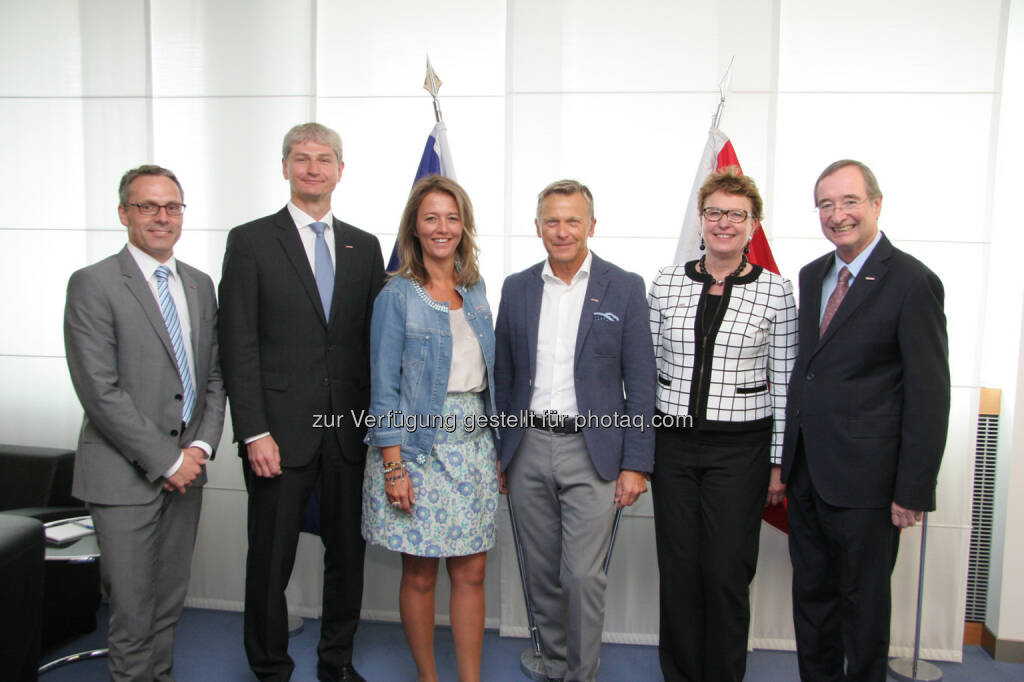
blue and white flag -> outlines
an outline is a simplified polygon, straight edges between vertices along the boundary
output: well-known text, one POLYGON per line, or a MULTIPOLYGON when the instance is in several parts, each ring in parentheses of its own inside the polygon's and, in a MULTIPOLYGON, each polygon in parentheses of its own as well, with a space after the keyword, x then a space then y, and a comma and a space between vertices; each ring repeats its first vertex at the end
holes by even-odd
MULTIPOLYGON (((431 175, 440 175, 456 180, 455 172, 447 142, 446 127, 444 121, 438 121, 429 135, 416 172, 413 185, 424 177, 431 175)), ((391 253, 387 268, 387 272, 394 272, 398 267, 399 261, 396 241, 391 253)))

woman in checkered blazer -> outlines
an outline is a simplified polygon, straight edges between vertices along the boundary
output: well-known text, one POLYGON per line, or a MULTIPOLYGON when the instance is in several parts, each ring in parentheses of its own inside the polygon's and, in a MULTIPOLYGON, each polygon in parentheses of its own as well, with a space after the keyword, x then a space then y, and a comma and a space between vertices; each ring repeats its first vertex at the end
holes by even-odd
POLYGON ((660 662, 666 680, 740 680, 744 677, 749 623, 749 586, 756 569, 761 514, 766 503, 780 504, 786 491, 779 477, 787 384, 797 351, 797 313, 790 281, 747 261, 750 240, 761 223, 763 203, 754 182, 734 167, 710 175, 699 191, 701 260, 663 268, 649 289, 650 318, 658 372, 656 447, 652 485, 660 580, 660 662))

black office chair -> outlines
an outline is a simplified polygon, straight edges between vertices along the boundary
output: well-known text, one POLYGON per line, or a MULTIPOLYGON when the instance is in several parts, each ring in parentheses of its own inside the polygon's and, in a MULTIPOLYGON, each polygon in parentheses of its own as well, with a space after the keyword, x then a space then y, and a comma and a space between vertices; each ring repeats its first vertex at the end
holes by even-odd
MULTIPOLYGON (((75 450, 20 445, 0 444, 0 512, 33 518, 43 523, 89 514, 83 503, 71 495, 75 450)), ((44 567, 41 647, 44 652, 83 634, 96 631, 96 615, 100 602, 100 576, 98 562, 74 564, 46 562, 44 567)))

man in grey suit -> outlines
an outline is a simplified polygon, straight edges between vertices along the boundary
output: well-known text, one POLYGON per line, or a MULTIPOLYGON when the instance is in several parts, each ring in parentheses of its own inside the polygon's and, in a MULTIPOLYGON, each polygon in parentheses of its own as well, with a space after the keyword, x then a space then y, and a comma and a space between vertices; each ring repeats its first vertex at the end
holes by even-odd
POLYGON ((650 424, 653 415, 656 373, 643 280, 589 253, 586 240, 594 234, 593 196, 588 188, 575 180, 551 183, 538 197, 536 226, 549 258, 505 280, 496 327, 495 391, 498 410, 505 415, 500 441, 502 491, 510 494, 522 538, 527 578, 547 677, 585 682, 596 679, 603 622, 606 579, 601 565, 609 544, 615 507, 631 506, 646 489, 646 476, 653 470, 654 442, 650 424))
POLYGON ((186 595, 208 461, 221 437, 226 399, 218 361, 215 293, 210 277, 174 258, 172 249, 180 237, 184 207, 181 185, 171 171, 151 164, 128 171, 120 181, 118 214, 128 230, 128 245, 118 253, 72 274, 68 286, 64 325, 67 360, 74 388, 85 411, 75 462, 73 494, 88 504, 102 553, 101 574, 110 599, 109 666, 113 680, 172 680, 173 635, 186 595))

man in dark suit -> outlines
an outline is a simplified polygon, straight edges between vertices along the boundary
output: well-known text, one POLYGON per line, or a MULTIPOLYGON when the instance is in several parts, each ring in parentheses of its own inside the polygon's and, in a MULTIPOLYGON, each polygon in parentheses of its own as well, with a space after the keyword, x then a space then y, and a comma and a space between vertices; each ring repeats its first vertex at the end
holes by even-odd
POLYGON ((184 604, 206 476, 205 463, 213 454, 222 432, 225 399, 217 352, 217 311, 213 283, 207 275, 174 258, 173 249, 181 234, 184 206, 181 186, 172 171, 148 164, 124 173, 119 187, 119 218, 128 229, 128 245, 118 253, 72 274, 68 285, 64 324, 67 360, 74 388, 85 411, 75 462, 73 494, 88 503, 102 554, 101 573, 110 598, 109 669, 113 680, 171 680, 174 631, 184 604))
POLYGON ((222 358, 234 429, 249 495, 244 640, 250 666, 260 679, 288 680, 295 665, 288 654, 287 606, 284 593, 292 571, 303 514, 315 485, 319 493, 321 538, 325 548, 321 637, 318 649, 319 680, 363 680, 352 666, 353 639, 360 615, 363 580, 364 542, 360 534, 361 488, 365 458, 364 431, 353 422, 349 412, 359 413, 369 405, 369 331, 373 301, 383 283, 383 262, 377 238, 333 217, 330 198, 343 170, 341 139, 335 131, 313 122, 291 128, 283 141, 283 173, 291 187, 291 201, 279 212, 233 229, 229 234, 220 286, 222 358))
POLYGON ((883 198, 872 171, 859 162, 843 159, 824 169, 815 186, 815 199, 823 232, 836 249, 805 266, 800 273, 799 351, 789 386, 782 477, 788 488, 789 547, 793 569, 793 608, 800 672, 803 680, 885 680, 890 618, 890 576, 896 560, 900 529, 914 525, 925 511, 934 510, 936 481, 946 438, 950 398, 950 380, 942 285, 937 276, 916 259, 894 247, 877 228, 883 198))
POLYGON ((654 440, 649 426, 653 413, 656 376, 643 280, 589 253, 586 240, 594 234, 593 199, 589 188, 575 181, 565 180, 551 184, 539 194, 535 228, 548 253, 548 259, 505 280, 496 327, 495 393, 498 410, 506 416, 500 439, 501 491, 509 493, 520 526, 527 578, 547 676, 553 679, 590 680, 596 679, 604 614, 605 577, 601 563, 609 545, 615 506, 630 506, 646 489, 646 475, 653 470, 654 440))

